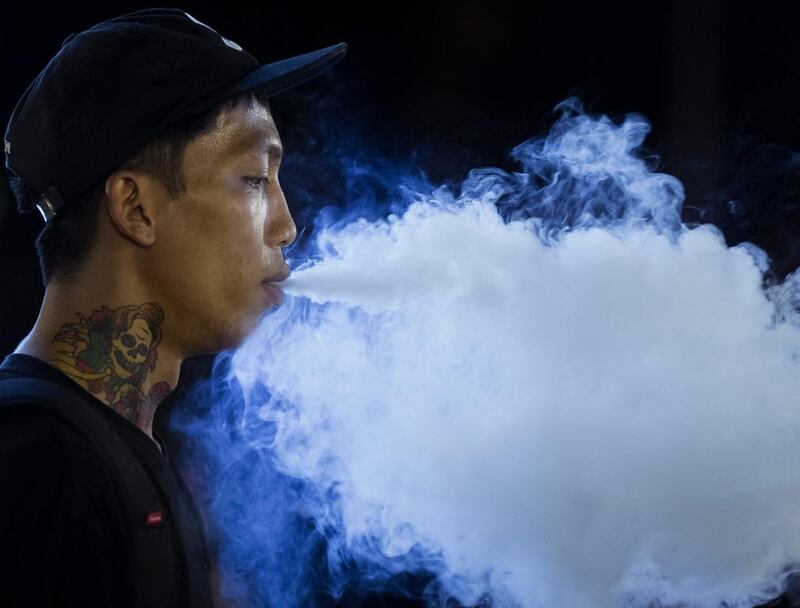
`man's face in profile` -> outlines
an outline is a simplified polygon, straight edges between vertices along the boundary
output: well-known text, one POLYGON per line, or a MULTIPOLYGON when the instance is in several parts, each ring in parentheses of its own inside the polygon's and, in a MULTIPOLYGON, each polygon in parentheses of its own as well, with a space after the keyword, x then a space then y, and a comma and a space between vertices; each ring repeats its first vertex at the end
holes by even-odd
POLYGON ((255 102, 249 106, 243 104, 220 116, 214 129, 192 141, 185 150, 184 165, 187 190, 179 199, 164 202, 163 212, 159 213, 157 239, 151 250, 154 287, 174 315, 170 324, 178 334, 177 339, 193 354, 216 351, 237 346, 255 326, 263 313, 281 302, 280 292, 273 287, 265 287, 261 282, 287 270, 281 249, 296 238, 296 228, 277 178, 282 152, 280 138, 270 110, 255 102))

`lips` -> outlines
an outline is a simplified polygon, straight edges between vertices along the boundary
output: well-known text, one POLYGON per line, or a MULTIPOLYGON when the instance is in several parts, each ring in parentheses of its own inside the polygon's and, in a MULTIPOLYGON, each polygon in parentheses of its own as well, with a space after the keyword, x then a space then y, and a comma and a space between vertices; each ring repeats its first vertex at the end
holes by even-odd
POLYGON ((291 275, 291 271, 289 267, 285 266, 281 271, 273 275, 266 278, 262 282, 262 284, 267 283, 274 283, 282 281, 286 279, 291 275))
POLYGON ((266 278, 261 282, 261 286, 269 296, 273 303, 274 304, 278 305, 282 304, 284 296, 283 292, 276 283, 283 281, 291 275, 291 269, 286 265, 281 271, 266 278))

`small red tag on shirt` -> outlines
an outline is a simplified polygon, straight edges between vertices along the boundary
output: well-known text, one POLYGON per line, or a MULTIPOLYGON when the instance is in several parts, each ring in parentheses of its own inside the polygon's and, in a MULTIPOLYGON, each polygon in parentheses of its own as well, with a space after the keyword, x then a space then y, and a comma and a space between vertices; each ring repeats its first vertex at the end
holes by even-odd
POLYGON ((161 511, 154 511, 152 512, 148 512, 146 516, 146 525, 150 527, 154 527, 160 525, 163 520, 163 515, 161 511))

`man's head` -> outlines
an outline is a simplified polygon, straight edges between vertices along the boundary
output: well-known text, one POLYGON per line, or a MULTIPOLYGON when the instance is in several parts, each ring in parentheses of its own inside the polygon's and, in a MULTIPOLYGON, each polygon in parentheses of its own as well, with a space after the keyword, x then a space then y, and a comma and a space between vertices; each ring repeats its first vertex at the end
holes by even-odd
POLYGON ((267 98, 324 72, 345 54, 344 43, 262 66, 240 46, 180 9, 146 9, 105 21, 70 37, 17 103, 5 133, 6 167, 11 171, 10 182, 22 213, 37 207, 47 223, 36 243, 44 284, 62 290, 90 276, 144 295, 163 307, 170 336, 187 355, 235 346, 266 309, 280 301, 280 293, 261 284, 266 280, 279 280, 288 272, 281 250, 295 239, 296 229, 276 177, 282 149, 267 98))
MULTIPOLYGON (((89 192, 52 220, 47 222, 38 236, 35 243, 43 284, 46 288, 50 281, 68 283, 75 279, 80 268, 96 238, 97 230, 97 210, 106 199, 106 177, 95 183, 89 192)), ((268 96, 257 91, 247 93, 226 101, 211 109, 173 124, 141 148, 119 168, 143 171, 159 179, 168 193, 175 198, 184 193, 187 185, 183 163, 187 144, 202 134, 213 130, 220 115, 238 106, 257 103, 270 110, 268 96)), ((23 180, 13 175, 8 179, 20 210, 32 209, 40 194, 23 180)))
MULTIPOLYGON (((101 181, 82 199, 48 222, 36 242, 44 282, 65 285, 78 280, 87 268, 107 263, 109 278, 121 272, 135 272, 128 280, 143 282, 146 292, 174 317, 171 326, 185 335, 175 336, 188 349, 205 352, 236 345, 267 308, 279 302, 274 294, 260 283, 286 271, 282 250, 295 239, 296 229, 277 177, 283 148, 266 96, 254 93, 229 100, 207 112, 175 125, 147 144, 126 163, 101 181), (111 264, 124 260, 124 269, 111 264)), ((12 178, 11 184, 21 206, 31 204, 20 199, 31 195, 21 180, 12 178)))

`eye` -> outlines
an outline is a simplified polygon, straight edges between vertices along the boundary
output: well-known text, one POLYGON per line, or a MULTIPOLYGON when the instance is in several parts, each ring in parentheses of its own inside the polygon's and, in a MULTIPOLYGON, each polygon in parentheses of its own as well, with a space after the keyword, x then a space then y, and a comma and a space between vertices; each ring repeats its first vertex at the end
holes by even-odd
POLYGON ((121 341, 124 346, 128 348, 130 348, 134 346, 136 342, 135 338, 130 334, 126 334, 122 336, 121 341))
POLYGON ((261 188, 265 182, 269 183, 269 179, 267 177, 263 177, 257 176, 259 177, 246 177, 244 178, 249 184, 255 188, 261 188))

